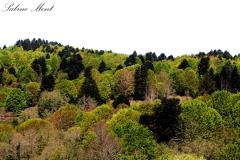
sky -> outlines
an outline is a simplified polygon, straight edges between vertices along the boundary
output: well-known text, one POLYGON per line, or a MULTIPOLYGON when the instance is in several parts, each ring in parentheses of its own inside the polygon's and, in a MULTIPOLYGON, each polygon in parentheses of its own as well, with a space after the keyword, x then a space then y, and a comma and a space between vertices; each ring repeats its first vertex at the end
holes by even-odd
POLYGON ((208 52, 215 49, 228 50, 232 55, 236 55, 240 53, 240 3, 236 0, 175 0, 67 0, 62 1, 56 0, 14 0, 0 0, 0 47, 14 45, 17 40, 39 38, 51 41, 56 41, 64 45, 69 45, 80 48, 89 48, 100 50, 111 50, 117 53, 132 54, 134 50, 139 54, 144 54, 151 51, 159 55, 164 52, 167 56, 171 55, 175 56, 195 54, 202 52, 208 52), (6 9, 13 3, 15 4, 10 8, 14 8, 19 4, 19 8, 28 8, 28 11, 10 11, 6 9), (45 3, 43 8, 51 8, 53 5, 52 11, 45 11, 38 12, 34 11, 41 3, 45 3))

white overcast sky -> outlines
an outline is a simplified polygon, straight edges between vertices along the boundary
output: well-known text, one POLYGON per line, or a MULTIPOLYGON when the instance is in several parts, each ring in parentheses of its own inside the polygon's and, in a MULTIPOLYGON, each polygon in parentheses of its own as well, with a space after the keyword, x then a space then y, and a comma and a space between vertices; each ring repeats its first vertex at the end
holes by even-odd
POLYGON ((56 0, 0 0, 0 46, 7 45, 7 46, 14 45, 17 40, 29 38, 30 40, 34 38, 39 38, 51 41, 56 41, 64 45, 70 45, 81 48, 83 47, 101 50, 111 50, 118 53, 132 54, 135 49, 139 55, 150 51, 154 52, 158 55, 161 53, 168 55, 196 54, 200 51, 207 52, 213 49, 220 49, 223 51, 227 50, 233 55, 240 53, 240 1, 226 0, 225 1, 219 0, 66 0, 62 1, 56 0), (8 2, 15 3, 15 6, 20 3, 20 7, 30 9, 26 12, 4 12, 1 10, 6 10, 5 5, 8 2), (41 2, 45 2, 45 7, 50 7, 54 5, 53 12, 31 12, 31 10, 36 8, 41 2))

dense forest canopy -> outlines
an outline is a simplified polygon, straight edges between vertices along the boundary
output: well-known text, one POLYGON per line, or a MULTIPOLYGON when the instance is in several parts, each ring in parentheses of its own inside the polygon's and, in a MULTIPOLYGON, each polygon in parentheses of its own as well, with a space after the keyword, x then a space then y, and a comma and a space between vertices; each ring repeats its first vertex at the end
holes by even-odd
POLYGON ((158 56, 155 52, 149 52, 143 55, 134 51, 131 55, 115 53, 111 51, 89 49, 85 48, 75 48, 69 45, 65 46, 57 42, 50 42, 40 39, 32 39, 18 40, 14 45, 0 49, 0 154, 3 159, 99 159, 170 159, 240 159, 240 55, 232 56, 228 51, 212 50, 207 53, 201 52, 194 55, 184 55, 176 57, 162 53, 158 56))

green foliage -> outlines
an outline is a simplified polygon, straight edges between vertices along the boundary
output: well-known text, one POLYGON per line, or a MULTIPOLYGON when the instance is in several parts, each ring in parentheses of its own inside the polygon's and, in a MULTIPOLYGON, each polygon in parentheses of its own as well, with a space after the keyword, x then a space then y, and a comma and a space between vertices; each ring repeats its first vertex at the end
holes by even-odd
POLYGON ((7 97, 5 109, 8 111, 20 112, 22 110, 28 107, 29 107, 31 99, 32 99, 32 94, 27 91, 22 91, 21 89, 17 88, 13 89, 9 92, 9 93, 8 97, 7 97))
POLYGON ((235 142, 227 144, 224 148, 217 153, 216 154, 214 158, 217 160, 235 159, 238 160, 236 159, 240 159, 240 143, 239 139, 235 142))
POLYGON ((164 61, 165 62, 162 61, 160 62, 155 62, 153 63, 154 67, 154 72, 155 74, 159 74, 162 69, 163 69, 168 73, 171 67, 170 64, 164 61))
POLYGON ((136 122, 128 121, 124 124, 118 124, 114 127, 113 131, 120 140, 123 146, 123 153, 126 155, 130 155, 139 154, 138 156, 144 155, 146 159, 152 159, 156 156, 157 146, 156 141, 154 140, 152 132, 150 131, 146 128, 142 126, 139 126, 136 122))
POLYGON ((13 127, 9 124, 5 123, 1 123, 0 126, 0 142, 5 142, 9 141, 12 137, 14 131, 13 127))
POLYGON ((94 115, 97 121, 104 120, 108 120, 110 118, 111 112, 111 106, 106 104, 102 104, 104 105, 99 106, 92 111, 92 112, 94 115))
POLYGON ((176 137, 179 131, 179 116, 181 112, 181 107, 179 103, 179 99, 165 99, 164 97, 161 104, 154 108, 154 112, 152 115, 146 114, 142 114, 139 121, 142 124, 148 127, 153 133, 157 142, 165 142, 169 141, 173 138, 176 137))
POLYGON ((17 82, 17 78, 12 74, 6 73, 8 72, 3 72, 2 77, 3 75, 2 80, 2 84, 5 86, 11 85, 12 83, 17 82))
POLYGON ((42 154, 41 154, 42 159, 54 160, 59 159, 68 159, 68 157, 67 148, 63 145, 59 145, 57 146, 53 146, 55 147, 49 146, 44 149, 42 154))
POLYGON ((94 79, 93 78, 91 72, 91 67, 89 67, 85 69, 85 71, 84 76, 86 77, 84 82, 82 86, 81 93, 81 95, 88 97, 90 97, 95 98, 98 102, 98 104, 101 104, 102 102, 101 98, 99 94, 99 90, 94 79))
POLYGON ((62 106, 66 105, 67 103, 67 98, 62 95, 61 94, 59 91, 48 92, 44 91, 46 92, 42 92, 38 102, 37 104, 38 108, 38 113, 41 118, 45 118, 48 117, 62 106))
POLYGON ((94 126, 98 122, 102 120, 108 120, 110 118, 111 112, 111 106, 105 104, 100 106, 99 106, 90 112, 84 112, 86 113, 80 112, 76 119, 76 124, 81 127, 81 131, 85 132, 94 126))
POLYGON ((130 108, 126 108, 122 109, 119 109, 119 110, 116 114, 115 113, 109 121, 108 123, 109 123, 111 129, 114 130, 114 128, 115 128, 117 124, 126 124, 128 120, 129 121, 132 121, 137 123, 139 121, 141 113, 137 111, 130 108))
POLYGON ((144 55, 137 55, 136 50, 132 55, 112 53, 112 51, 95 50, 83 48, 80 50, 71 46, 63 46, 58 43, 37 39, 29 40, 18 40, 15 45, 7 47, 0 51, 0 119, 12 125, 0 124, 0 155, 4 159, 165 159, 238 159, 240 127, 240 103, 239 84, 240 59, 238 55, 232 58, 229 52, 218 50, 211 51, 206 54, 202 52, 192 56, 185 55, 174 58, 170 55, 168 59, 163 52, 158 58, 155 53, 149 52, 144 55), (178 101, 170 98, 179 97, 183 103, 181 107, 178 101), (109 124, 101 127, 100 123, 109 124), (12 118, 12 114, 18 116, 12 118), (42 119, 36 119, 39 115, 42 119), (7 131, 1 131, 4 127, 7 131), (13 111, 18 113, 7 113, 13 111), (112 108, 114 105, 117 109, 112 108))
POLYGON ((33 106, 37 104, 41 89, 40 91, 40 84, 36 82, 31 82, 27 84, 26 89, 26 90, 32 94, 33 96, 31 104, 32 103, 31 105, 33 106))
POLYGON ((189 91, 191 96, 195 97, 197 92, 199 83, 198 78, 194 70, 191 69, 185 73, 186 80, 187 84, 186 89, 187 87, 187 91, 189 91))
POLYGON ((207 105, 217 110, 220 115, 222 116, 223 120, 225 120, 227 122, 231 121, 231 119, 230 115, 232 107, 231 98, 231 94, 228 92, 224 90, 220 91, 218 91, 214 92, 211 96, 211 98, 207 105))
POLYGON ((73 102, 77 99, 78 95, 77 89, 76 88, 73 82, 69 80, 62 80, 62 81, 56 84, 55 86, 55 90, 59 90, 62 94, 68 98, 68 101, 73 102))
POLYGON ((134 79, 135 77, 135 83, 134 98, 136 100, 144 100, 146 91, 145 92, 146 83, 147 73, 147 69, 143 67, 138 67, 135 72, 134 79))
POLYGON ((20 71, 18 71, 20 81, 25 82, 23 83, 35 82, 37 81, 37 77, 39 76, 37 74, 32 68, 28 67, 24 68, 26 67, 24 67, 22 72, 20 71))
POLYGON ((79 112, 81 113, 77 116, 76 121, 76 125, 80 127, 82 132, 85 132, 95 124, 96 124, 97 121, 95 115, 91 112, 85 112, 87 113, 79 112))
POLYGON ((6 98, 7 100, 8 93, 3 91, 0 91, 0 107, 4 107, 6 103, 6 98))
POLYGON ((29 119, 20 125, 18 129, 18 132, 23 133, 24 133, 32 129, 36 131, 36 132, 40 132, 40 130, 46 129, 46 128, 50 130, 53 130, 54 128, 53 124, 47 121, 48 120, 37 119, 39 118, 35 118, 33 119, 29 119))
POLYGON ((200 136, 204 138, 211 138, 214 133, 220 129, 220 128, 223 123, 222 117, 220 115, 215 109, 208 107, 207 107, 205 103, 197 100, 192 100, 185 102, 182 106, 182 112, 180 115, 180 119, 182 120, 183 124, 183 130, 184 138, 187 139, 192 140, 196 138, 198 136, 200 136))
POLYGON ((104 74, 106 75, 101 75, 99 82, 97 82, 100 96, 103 102, 109 102, 111 93, 111 89, 110 78, 111 78, 109 74, 104 74))
POLYGON ((153 110, 154 106, 152 103, 143 103, 139 104, 134 104, 130 106, 133 106, 133 109, 138 111, 142 113, 142 114, 146 114, 144 113, 149 114, 153 114, 153 110))
POLYGON ((77 117, 80 112, 79 108, 73 105, 66 105, 61 107, 50 117, 50 121, 57 127, 55 128, 66 130, 74 125, 77 117))

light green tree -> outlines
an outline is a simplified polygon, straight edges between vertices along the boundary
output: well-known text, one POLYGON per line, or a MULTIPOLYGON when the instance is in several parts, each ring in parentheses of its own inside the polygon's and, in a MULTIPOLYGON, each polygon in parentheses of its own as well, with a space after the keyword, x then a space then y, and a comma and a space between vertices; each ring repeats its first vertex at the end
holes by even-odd
POLYGON ((8 97, 7 97, 5 109, 8 111, 20 112, 22 110, 26 108, 30 105, 30 102, 32 98, 32 94, 27 91, 22 91, 21 89, 17 88, 13 89, 9 92, 9 93, 8 97))
POLYGON ((62 81, 56 84, 55 86, 55 90, 59 90, 61 93, 67 97, 70 102, 71 100, 71 102, 76 100, 78 96, 78 93, 76 88, 73 82, 69 80, 62 80, 62 81))
POLYGON ((185 75, 187 84, 186 88, 187 86, 187 92, 191 93, 190 94, 190 95, 195 96, 197 92, 199 84, 199 81, 197 75, 195 71, 191 69, 190 68, 187 72, 187 69, 185 75))
POLYGON ((23 83, 36 82, 38 77, 38 76, 36 72, 30 67, 27 67, 27 68, 23 70, 20 74, 20 78, 19 76, 20 81, 25 82, 23 83))
POLYGON ((189 100, 182 105, 182 112, 180 115, 180 119, 182 120, 183 124, 183 130, 184 136, 185 138, 190 140, 191 141, 195 139, 198 136, 205 138, 211 138, 218 129, 222 126, 223 122, 221 115, 214 109, 209 107, 203 102, 196 100, 189 100))
POLYGON ((232 105, 231 94, 228 92, 224 90, 220 91, 217 91, 212 94, 210 100, 209 100, 207 105, 210 107, 211 107, 217 110, 220 115, 222 116, 223 120, 225 120, 225 123, 231 123, 231 115, 232 105))

